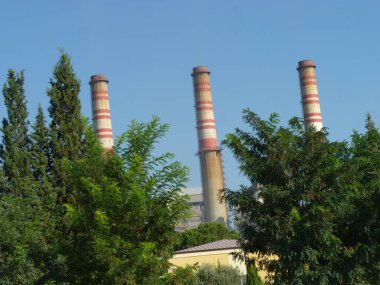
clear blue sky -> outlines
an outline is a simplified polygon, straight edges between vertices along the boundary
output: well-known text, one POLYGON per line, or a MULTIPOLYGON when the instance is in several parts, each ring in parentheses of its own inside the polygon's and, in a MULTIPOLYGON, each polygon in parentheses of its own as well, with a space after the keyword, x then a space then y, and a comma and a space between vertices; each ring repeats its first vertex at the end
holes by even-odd
MULTIPOLYGON (((90 117, 91 111, 88 81, 90 76, 101 72, 108 76, 114 134, 119 135, 126 129, 131 119, 146 121, 156 114, 172 126, 170 131, 157 150, 174 152, 179 160, 191 168, 189 187, 200 185, 199 162, 196 156, 197 142, 191 72, 193 66, 208 65, 212 73, 211 82, 219 141, 236 127, 242 127, 241 110, 247 106, 265 118, 272 112, 279 112, 284 123, 293 116, 302 116, 296 67, 298 60, 313 59, 317 65, 317 77, 324 125, 329 128, 332 139, 348 139, 354 129, 363 130, 365 112, 370 112, 379 124, 380 91, 377 84, 380 80, 380 16, 380 0, 355 1, 351 0, 319 1, 294 0, 278 1, 168 0, 81 1, 77 0, 53 1, 15 1, 1 2, 0 83, 4 85, 7 69, 25 70, 28 104, 32 122, 38 103, 48 107, 46 92, 53 67, 59 56, 59 48, 64 48, 71 56, 75 71, 82 82, 81 100, 84 115, 90 117)), ((226 148, 224 158, 227 185, 233 189, 246 180, 239 175, 236 162, 226 148)), ((4 106, 0 102, 0 117, 4 117, 4 106)))

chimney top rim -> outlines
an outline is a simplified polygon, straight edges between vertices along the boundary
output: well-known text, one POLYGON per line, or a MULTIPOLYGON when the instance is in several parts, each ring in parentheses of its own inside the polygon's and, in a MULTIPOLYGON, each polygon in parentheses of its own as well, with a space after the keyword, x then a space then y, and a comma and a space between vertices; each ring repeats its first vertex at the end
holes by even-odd
POLYGON ((197 66, 193 68, 193 72, 192 75, 199 73, 206 73, 210 74, 210 72, 207 66, 197 66))
POLYGON ((94 74, 96 75, 92 75, 90 81, 91 82, 102 81, 106 81, 108 84, 108 79, 106 75, 102 74, 94 74))
POLYGON ((313 60, 309 59, 305 60, 303 60, 298 62, 298 69, 300 68, 309 67, 313 67, 315 68, 316 66, 313 60))

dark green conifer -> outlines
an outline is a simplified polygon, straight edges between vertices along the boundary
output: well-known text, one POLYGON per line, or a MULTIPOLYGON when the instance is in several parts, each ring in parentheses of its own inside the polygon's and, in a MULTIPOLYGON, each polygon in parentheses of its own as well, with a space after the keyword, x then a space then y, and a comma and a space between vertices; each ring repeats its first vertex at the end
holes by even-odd
POLYGON ((4 84, 3 91, 4 101, 7 111, 7 118, 4 118, 2 123, 3 139, 3 149, 2 154, 4 174, 7 176, 10 182, 11 191, 18 195, 23 195, 28 185, 27 179, 31 177, 31 157, 29 149, 30 143, 28 135, 28 128, 29 122, 27 118, 28 116, 24 91, 24 76, 23 72, 17 73, 13 70, 9 70, 6 83, 4 84))
POLYGON ((33 131, 31 135, 31 144, 32 164, 32 168, 33 174, 36 180, 37 181, 41 181, 47 178, 48 170, 49 150, 49 146, 48 129, 47 129, 42 107, 39 104, 35 123, 32 127, 33 131))
POLYGON ((247 274, 246 285, 263 285, 264 283, 258 274, 257 269, 254 262, 253 261, 249 261, 246 266, 247 268, 247 274))
POLYGON ((67 176, 63 167, 63 159, 74 160, 80 157, 82 148, 82 140, 84 128, 81 116, 81 106, 79 97, 80 87, 80 82, 73 70, 70 58, 67 53, 61 52, 61 56, 54 68, 53 72, 53 76, 50 80, 50 87, 47 92, 50 99, 50 106, 48 110, 51 118, 50 131, 51 166, 53 170, 54 184, 59 187, 59 197, 65 202, 70 191, 67 185, 67 176))

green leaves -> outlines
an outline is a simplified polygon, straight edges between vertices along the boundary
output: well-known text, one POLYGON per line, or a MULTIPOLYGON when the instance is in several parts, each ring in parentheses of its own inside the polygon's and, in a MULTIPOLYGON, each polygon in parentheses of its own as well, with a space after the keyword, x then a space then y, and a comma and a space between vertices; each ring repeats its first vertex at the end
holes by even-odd
MULTIPOLYGON (((246 255, 256 253, 262 256, 277 256, 278 259, 265 259, 257 262, 259 267, 264 267, 273 274, 272 282, 277 284, 351 284, 355 278, 350 274, 356 270, 343 265, 349 260, 353 265, 350 237, 358 235, 350 228, 359 226, 350 215, 354 215, 352 200, 359 194, 358 187, 365 191, 365 186, 359 177, 369 177, 370 172, 356 172, 365 165, 377 169, 372 158, 373 151, 365 152, 367 147, 360 134, 354 134, 353 141, 358 147, 350 148, 346 142, 329 142, 325 131, 317 132, 311 129, 304 132, 299 119, 295 118, 289 121, 289 127, 280 127, 278 117, 275 113, 266 122, 249 110, 244 110, 243 118, 252 131, 236 129, 234 134, 228 134, 223 143, 230 148, 239 162, 242 173, 247 176, 254 186, 250 187, 243 187, 238 191, 227 190, 225 195, 230 206, 236 209, 238 213, 242 247, 246 255), (255 200, 256 195, 262 200, 255 200), (262 183, 258 188, 256 182, 262 183)), ((375 138, 373 124, 367 124, 372 126, 369 131, 375 138)), ((371 142, 371 147, 376 150, 378 143, 371 142)))
POLYGON ((7 118, 3 119, 2 129, 3 133, 3 147, 2 157, 4 174, 8 179, 10 188, 9 191, 17 195, 32 195, 27 187, 31 174, 31 170, 30 166, 31 162, 31 155, 29 151, 30 145, 28 134, 28 130, 29 122, 27 118, 28 114, 26 106, 26 101, 24 91, 24 76, 23 72, 17 73, 12 70, 9 70, 6 84, 4 84, 3 90, 4 102, 7 109, 7 118))
POLYGON ((67 175, 63 168, 63 159, 73 160, 77 159, 83 154, 82 143, 84 132, 84 126, 81 114, 81 106, 79 97, 80 87, 80 82, 73 70, 70 58, 67 54, 61 51, 61 55, 59 60, 54 67, 53 71, 53 75, 50 81, 50 87, 47 92, 50 99, 49 114, 51 119, 49 131, 50 139, 50 149, 51 155, 50 166, 54 180, 54 186, 60 187, 59 199, 65 203, 71 194, 71 190, 67 183, 67 175))
POLYGON ((86 152, 81 159, 74 161, 66 161, 66 169, 69 173, 70 185, 75 195, 73 201, 66 204, 66 215, 70 239, 66 253, 69 258, 70 280, 77 282, 90 282, 100 284, 141 284, 150 278, 158 277, 166 271, 176 237, 174 230, 175 226, 188 212, 187 199, 181 195, 180 190, 187 179, 187 169, 177 162, 171 162, 173 154, 165 154, 153 157, 154 146, 167 130, 167 125, 161 125, 157 117, 147 124, 133 122, 126 134, 122 136, 112 156, 105 156, 90 129, 86 129, 85 147, 86 152))
POLYGON ((224 224, 212 222, 207 223, 202 223, 195 229, 190 229, 180 233, 178 233, 178 243, 176 246, 176 250, 188 248, 224 239, 236 239, 240 236, 236 231, 228 229, 224 224))

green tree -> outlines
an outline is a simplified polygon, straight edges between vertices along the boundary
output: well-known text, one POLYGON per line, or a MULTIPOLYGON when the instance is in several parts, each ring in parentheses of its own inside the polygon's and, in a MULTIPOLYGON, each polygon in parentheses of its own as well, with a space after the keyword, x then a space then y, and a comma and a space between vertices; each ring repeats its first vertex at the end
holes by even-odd
POLYGON ((153 284, 156 285, 162 284, 163 285, 190 285, 194 283, 196 279, 196 270, 200 267, 196 265, 190 266, 191 265, 187 265, 184 267, 177 267, 175 268, 163 278, 153 280, 153 284))
POLYGON ((362 134, 354 132, 350 149, 351 155, 346 181, 346 186, 351 189, 350 194, 346 198, 347 211, 340 217, 339 231, 343 241, 347 246, 346 252, 340 266, 346 269, 346 273, 344 276, 344 284, 378 284, 380 280, 380 190, 380 132, 368 114, 366 125, 366 132, 362 134))
POLYGON ((49 143, 48 130, 46 126, 46 123, 41 105, 39 105, 36 117, 35 123, 32 127, 33 131, 31 135, 31 143, 32 165, 32 169, 35 180, 38 181, 47 180, 49 171, 48 167, 49 155, 49 143))
POLYGON ((0 284, 35 284, 49 272, 55 256, 52 250, 55 241, 53 238, 55 231, 54 227, 55 223, 46 205, 45 201, 49 199, 48 193, 52 194, 48 183, 43 185, 35 180, 32 174, 34 154, 28 134, 29 121, 24 92, 24 72, 16 73, 11 69, 8 73, 8 79, 3 89, 4 100, 7 110, 7 118, 3 119, 2 129, 3 133, 3 147, 2 151, 3 167, 0 174, 0 276, 0 284))
POLYGON ((216 266, 209 264, 205 264, 201 266, 196 265, 191 266, 177 267, 171 272, 167 274, 164 278, 154 280, 152 284, 156 285, 160 284, 171 285, 236 285, 241 285, 244 278, 240 273, 238 269, 230 266, 226 266, 220 265, 216 266))
POLYGON ((84 157, 76 161, 66 161, 70 176, 70 182, 75 191, 75 202, 66 204, 68 222, 70 226, 67 237, 69 241, 66 253, 70 273, 67 278, 68 282, 99 284, 141 284, 164 274, 168 269, 175 238, 175 225, 189 213, 187 201, 181 194, 181 189, 187 178, 187 169, 177 162, 169 162, 174 156, 169 153, 153 157, 154 144, 167 132, 168 126, 160 124, 158 119, 154 118, 150 123, 144 124, 133 122, 128 130, 121 138, 115 149, 115 155, 105 156, 92 129, 87 129, 84 157))
POLYGON ((241 276, 239 270, 235 268, 229 266, 225 266, 219 265, 216 267, 209 264, 205 264, 198 269, 196 273, 196 278, 192 285, 206 285, 210 284, 217 285, 241 285, 243 276, 241 276))
POLYGON ((31 170, 30 165, 31 161, 31 157, 29 149, 28 125, 29 125, 25 94, 24 93, 24 72, 16 73, 12 70, 9 70, 7 78, 7 83, 4 84, 3 91, 4 101, 7 111, 7 118, 4 118, 2 123, 3 139, 3 150, 2 154, 4 174, 8 178, 9 182, 10 191, 17 195, 26 195, 29 189, 29 180, 31 176, 31 170))
MULTIPOLYGON (((10 193, 0 193, 0 270, 1 274, 0 279, 0 284, 43 284, 43 280, 48 276, 51 270, 61 265, 57 253, 54 249, 56 240, 56 235, 53 221, 50 214, 41 206, 38 198, 33 196, 23 197, 16 196, 10 193)), ((1 179, 1 184, 4 185, 4 179, 1 179)))
POLYGON ((257 269, 254 263, 255 262, 248 262, 247 265, 247 272, 246 281, 246 285, 265 285, 258 274, 257 269))
POLYGON ((51 182, 49 163, 49 144, 48 129, 47 129, 42 108, 39 104, 35 124, 32 125, 33 131, 30 136, 31 142, 31 148, 30 148, 32 160, 31 161, 31 167, 34 178, 33 186, 35 189, 35 193, 38 199, 39 206, 49 220, 49 224, 51 232, 49 233, 52 244, 53 242, 52 237, 53 233, 57 234, 55 227, 57 224, 57 215, 56 211, 57 207, 56 201, 57 195, 51 182))
POLYGON ((80 81, 76 76, 73 69, 70 58, 67 54, 62 51, 60 58, 53 70, 53 76, 50 80, 50 87, 47 93, 50 98, 49 114, 51 118, 50 131, 51 166, 55 186, 59 187, 59 199, 66 202, 71 191, 68 186, 67 176, 62 163, 64 159, 73 160, 78 159, 82 153, 82 148, 84 127, 81 115, 81 106, 79 97, 80 87, 80 81))
POLYGON ((245 109, 243 118, 252 131, 236 129, 234 134, 228 134, 223 143, 229 147, 240 164, 240 169, 249 179, 252 184, 259 181, 263 185, 259 195, 260 199, 255 199, 256 190, 252 187, 241 187, 240 191, 226 190, 225 196, 229 204, 235 208, 240 218, 241 245, 245 254, 256 253, 260 256, 274 256, 278 258, 266 258, 257 260, 259 267, 263 267, 271 274, 274 284, 342 284, 343 269, 339 265, 346 253, 344 245, 338 230, 338 219, 347 209, 345 197, 351 194, 351 189, 345 186, 345 180, 348 172, 346 167, 349 156, 347 143, 329 142, 325 131, 317 132, 312 128, 304 132, 303 127, 298 119, 292 119, 287 128, 279 126, 278 116, 274 114, 266 121, 261 119, 253 112, 245 109))
POLYGON ((178 243, 176 246, 176 250, 184 249, 220 240, 227 239, 236 239, 240 236, 236 231, 228 229, 224 224, 213 222, 203 223, 199 225, 197 229, 190 229, 183 232, 178 233, 178 243))

